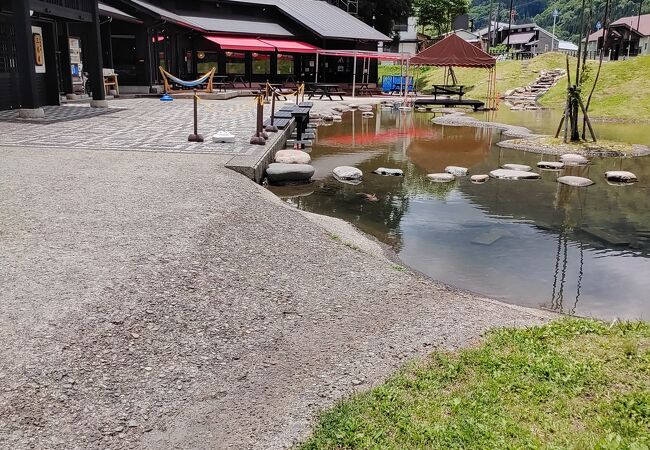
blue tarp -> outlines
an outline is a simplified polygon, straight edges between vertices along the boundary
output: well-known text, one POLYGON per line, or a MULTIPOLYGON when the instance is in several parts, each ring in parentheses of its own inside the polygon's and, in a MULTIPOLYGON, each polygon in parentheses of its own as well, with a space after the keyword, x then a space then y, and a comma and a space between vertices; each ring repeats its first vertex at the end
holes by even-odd
MULTIPOLYGON (((382 91, 386 93, 395 92, 399 92, 402 85, 406 83, 406 76, 398 76, 396 75, 392 76, 388 75, 382 77, 382 91)), ((409 92, 414 92, 414 86, 413 77, 409 75, 408 80, 408 88, 409 92)))

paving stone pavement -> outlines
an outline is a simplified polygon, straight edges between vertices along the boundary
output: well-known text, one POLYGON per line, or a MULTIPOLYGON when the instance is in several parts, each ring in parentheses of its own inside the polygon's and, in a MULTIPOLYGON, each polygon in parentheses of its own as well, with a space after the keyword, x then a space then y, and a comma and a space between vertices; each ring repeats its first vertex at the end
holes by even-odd
MULTIPOLYGON (((202 143, 192 143, 186 140, 192 129, 192 100, 178 98, 172 102, 162 102, 153 98, 115 100, 110 102, 110 107, 121 109, 111 113, 47 124, 11 121, 0 121, 0 146, 43 146, 59 148, 105 150, 132 150, 166 152, 179 152, 251 155, 261 148, 249 144, 249 140, 255 129, 255 104, 251 97, 244 97, 225 101, 200 101, 198 106, 199 132, 206 140, 202 143), (236 136, 235 144, 216 144, 211 142, 211 135, 220 130, 228 131, 236 136)), ((63 111, 56 113, 65 117, 68 109, 89 108, 89 106, 66 105, 57 108, 63 111)))

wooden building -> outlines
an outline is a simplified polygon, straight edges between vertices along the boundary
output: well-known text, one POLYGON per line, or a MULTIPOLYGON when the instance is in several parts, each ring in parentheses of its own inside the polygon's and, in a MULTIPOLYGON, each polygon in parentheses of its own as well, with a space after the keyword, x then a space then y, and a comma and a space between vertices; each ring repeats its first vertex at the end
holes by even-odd
POLYGON ((77 42, 83 42, 85 49, 86 70, 92 87, 94 106, 105 106, 105 98, 103 86, 101 39, 99 10, 97 0, 0 0, 0 109, 16 108, 21 110, 20 115, 24 117, 39 117, 43 115, 42 105, 59 104, 60 92, 73 92, 73 75, 70 62, 69 39, 73 35, 78 37, 77 42))
MULTIPOLYGON (((38 107, 59 104, 62 95, 81 93, 88 79, 87 91, 92 91, 93 106, 105 106, 104 73, 116 73, 121 93, 156 93, 162 83, 159 66, 182 79, 193 79, 215 67, 218 74, 251 86, 268 80, 276 82, 311 81, 315 77, 317 60, 319 81, 349 83, 353 72, 353 57, 315 56, 318 49, 376 51, 380 42, 389 41, 388 37, 334 5, 317 0, 183 0, 0 0, 0 109, 19 108, 26 114, 42 114, 38 107)), ((377 68, 376 60, 364 68, 363 61, 358 60, 357 74, 368 70, 371 78, 376 78, 377 68)))

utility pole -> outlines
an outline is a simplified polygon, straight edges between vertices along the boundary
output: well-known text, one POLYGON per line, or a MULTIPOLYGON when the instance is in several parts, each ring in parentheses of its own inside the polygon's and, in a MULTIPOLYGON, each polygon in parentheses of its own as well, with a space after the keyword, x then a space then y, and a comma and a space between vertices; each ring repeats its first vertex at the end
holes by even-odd
POLYGON ((507 44, 507 48, 509 52, 510 50, 510 42, 511 28, 513 17, 513 0, 510 0, 510 7, 509 22, 508 29, 507 44))
POLYGON ((553 36, 552 48, 551 51, 555 51, 555 45, 556 37, 555 33, 556 29, 556 22, 558 15, 559 17, 559 12, 556 7, 553 12, 553 28, 552 32, 553 36))
POLYGON ((491 43, 491 37, 492 21, 493 1, 494 0, 490 0, 489 6, 488 23, 488 28, 487 33, 488 37, 487 48, 487 52, 488 54, 490 49, 491 43))

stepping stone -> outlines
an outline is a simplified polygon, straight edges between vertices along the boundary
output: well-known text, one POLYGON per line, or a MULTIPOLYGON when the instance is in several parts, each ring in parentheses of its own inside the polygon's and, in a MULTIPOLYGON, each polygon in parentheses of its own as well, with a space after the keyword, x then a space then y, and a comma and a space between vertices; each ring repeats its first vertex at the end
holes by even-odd
POLYGON ((471 243, 489 246, 500 239, 504 237, 512 237, 513 235, 510 231, 499 229, 494 228, 472 239, 471 243))
POLYGON ((361 170, 355 167, 347 166, 340 166, 333 169, 334 178, 340 181, 344 182, 360 183, 363 177, 363 174, 361 170))
POLYGON ((270 183, 290 182, 294 182, 298 181, 303 182, 309 181, 313 175, 315 170, 314 167, 308 164, 295 164, 271 163, 266 171, 266 175, 270 183))
POLYGON ((372 172, 379 175, 390 176, 402 176, 404 175, 402 170, 400 169, 389 168, 379 167, 372 172))
POLYGON ((527 179, 536 179, 540 178, 540 175, 534 172, 529 172, 517 170, 497 169, 490 172, 489 175, 490 177, 500 179, 514 180, 527 179))
POLYGON ((503 167, 501 168, 509 170, 520 171, 529 172, 531 169, 531 167, 527 165, 517 164, 505 164, 501 166, 503 167))
POLYGON ((564 163, 560 162, 548 161, 541 161, 537 163, 537 167, 542 169, 551 170, 560 170, 564 167, 564 163))
POLYGON ((562 176, 557 178, 557 182, 570 186, 579 187, 585 187, 594 184, 594 182, 588 178, 576 176, 562 176))
POLYGON ((472 175, 470 178, 471 182, 477 184, 481 184, 489 180, 489 175, 483 174, 479 174, 477 175, 472 175))
POLYGON ((445 168, 445 172, 449 173, 455 176, 466 176, 468 172, 468 169, 464 167, 456 166, 448 166, 445 168))
POLYGON ((308 164, 311 162, 311 158, 309 154, 303 151, 299 150, 289 150, 280 150, 276 153, 275 158, 275 163, 292 164, 308 164))
POLYGON ((608 181, 623 183, 632 183, 638 181, 637 176, 631 172, 625 171, 608 171, 604 173, 608 181))
POLYGON ((446 173, 435 173, 429 174, 426 176, 432 180, 432 181, 437 182, 442 182, 444 183, 453 181, 455 178, 455 176, 449 173, 444 172, 446 173))
POLYGON ((211 140, 215 143, 234 143, 235 141, 235 137, 233 134, 226 131, 219 131, 213 135, 211 140))
POLYGON ((589 163, 589 160, 585 157, 581 155, 569 153, 570 154, 565 154, 560 156, 560 161, 567 165, 584 165, 589 163))

